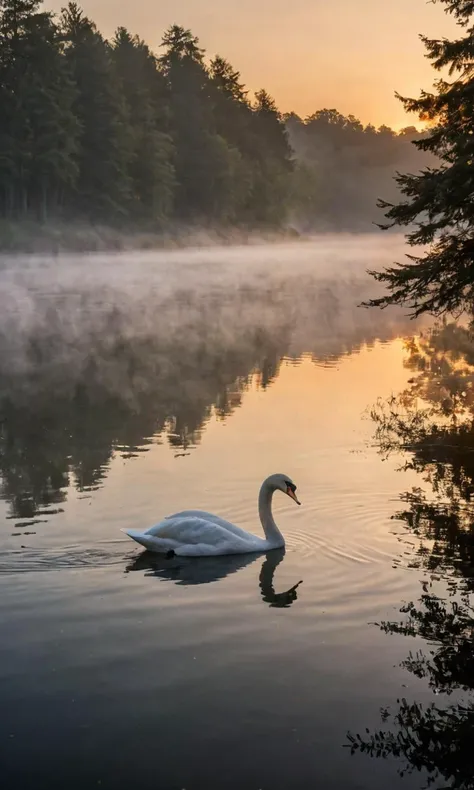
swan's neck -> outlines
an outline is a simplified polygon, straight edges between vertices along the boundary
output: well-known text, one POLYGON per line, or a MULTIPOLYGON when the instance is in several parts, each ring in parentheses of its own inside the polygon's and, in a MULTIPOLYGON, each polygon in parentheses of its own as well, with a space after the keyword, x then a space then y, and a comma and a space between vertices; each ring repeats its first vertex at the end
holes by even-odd
POLYGON ((269 548, 276 548, 284 546, 285 542, 282 534, 278 528, 274 520, 271 509, 273 493, 275 489, 265 480, 261 487, 258 500, 259 514, 263 529, 266 537, 269 544, 269 548))

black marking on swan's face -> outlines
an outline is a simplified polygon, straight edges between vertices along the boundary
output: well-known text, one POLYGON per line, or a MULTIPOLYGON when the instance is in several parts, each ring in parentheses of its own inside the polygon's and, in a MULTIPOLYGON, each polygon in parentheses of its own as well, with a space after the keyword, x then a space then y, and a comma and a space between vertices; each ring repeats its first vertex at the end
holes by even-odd
POLYGON ((289 480, 284 480, 286 489, 285 493, 291 498, 299 505, 301 504, 296 496, 296 485, 289 480))

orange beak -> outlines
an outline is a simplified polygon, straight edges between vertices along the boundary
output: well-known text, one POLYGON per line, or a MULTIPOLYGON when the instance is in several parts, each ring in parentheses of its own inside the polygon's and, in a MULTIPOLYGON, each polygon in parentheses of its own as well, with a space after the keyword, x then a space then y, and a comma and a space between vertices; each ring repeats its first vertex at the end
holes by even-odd
POLYGON ((286 491, 287 495, 291 498, 299 505, 301 505, 301 502, 297 499, 296 495, 292 489, 288 486, 286 491))

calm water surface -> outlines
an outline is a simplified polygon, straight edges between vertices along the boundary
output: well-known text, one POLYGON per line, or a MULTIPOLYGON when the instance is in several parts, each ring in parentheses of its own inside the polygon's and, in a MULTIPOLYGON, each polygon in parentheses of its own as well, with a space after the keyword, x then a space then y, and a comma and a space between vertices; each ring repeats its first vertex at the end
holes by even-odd
MULTIPOLYGON (((450 582, 469 577, 471 554, 454 549, 443 553, 445 534, 427 535, 439 512, 419 511, 423 491, 433 492, 431 455, 398 471, 413 455, 387 446, 387 409, 394 411, 393 398, 413 387, 414 368, 426 386, 426 371, 408 340, 421 331, 398 312, 373 312, 356 306, 374 289, 364 272, 401 254, 401 241, 376 238, 329 238, 301 245, 75 258, 6 260, 1 266, 0 519, 0 759, 3 787, 42 790, 98 788, 285 790, 292 788, 420 788, 426 781, 426 771, 399 778, 407 759, 374 759, 351 749, 346 735, 398 728, 379 712, 405 698, 420 705, 462 703, 470 682, 450 684, 407 665, 407 656, 435 650, 442 637, 414 627, 411 633, 375 623, 401 622, 400 607, 440 585, 437 600, 446 601, 450 582), (262 478, 280 470, 295 479, 302 507, 279 495, 274 498, 274 515, 287 540, 286 550, 238 557, 169 559, 143 553, 119 528, 149 526, 169 512, 196 507, 213 511, 260 535, 256 501, 262 478)), ((429 402, 427 387, 415 396, 429 402)))

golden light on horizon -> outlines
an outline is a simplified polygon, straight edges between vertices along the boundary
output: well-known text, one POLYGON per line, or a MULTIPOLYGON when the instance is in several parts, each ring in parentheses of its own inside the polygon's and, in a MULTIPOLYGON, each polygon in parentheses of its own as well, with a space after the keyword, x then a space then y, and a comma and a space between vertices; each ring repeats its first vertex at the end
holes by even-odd
MULTIPOLYGON (((209 0, 163 0, 158 4, 151 0, 139 0, 132 4, 119 5, 111 0, 84 0, 80 4, 106 37, 110 37, 119 24, 138 34, 157 52, 164 29, 175 23, 191 29, 211 57, 219 53, 241 72, 242 78, 251 93, 264 86, 273 96, 282 112, 294 111, 304 117, 322 108, 335 108, 344 114, 354 114, 364 123, 385 124, 397 129, 410 125, 418 125, 416 116, 407 115, 394 93, 416 97, 422 88, 430 90, 436 75, 426 57, 419 33, 435 38, 452 35, 456 27, 452 19, 445 14, 441 3, 428 3, 424 0, 362 0, 337 0, 329 4, 324 0, 293 0, 292 4, 279 0, 243 0, 238 4, 224 0, 217 5, 209 0)), ((65 0, 46 0, 45 6, 59 12, 65 0)))

